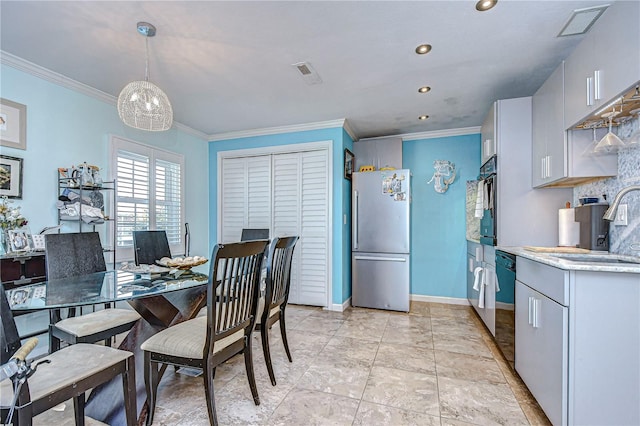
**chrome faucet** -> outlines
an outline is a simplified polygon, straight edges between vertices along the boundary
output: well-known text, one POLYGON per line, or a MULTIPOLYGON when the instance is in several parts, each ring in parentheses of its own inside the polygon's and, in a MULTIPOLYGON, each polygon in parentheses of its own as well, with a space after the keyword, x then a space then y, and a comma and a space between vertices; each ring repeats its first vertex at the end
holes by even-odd
POLYGON ((613 221, 615 219, 617 210, 621 200, 623 196, 630 192, 638 190, 640 192, 640 185, 631 185, 619 191, 615 197, 610 207, 608 208, 602 218, 609 221, 613 221))

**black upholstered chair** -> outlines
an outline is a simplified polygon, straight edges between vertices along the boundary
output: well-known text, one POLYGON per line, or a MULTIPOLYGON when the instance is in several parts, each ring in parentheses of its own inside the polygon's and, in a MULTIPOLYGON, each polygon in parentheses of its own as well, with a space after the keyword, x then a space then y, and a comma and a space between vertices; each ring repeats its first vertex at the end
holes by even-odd
MULTIPOLYGON (((85 344, 79 344, 66 347, 39 360, 39 364, 36 372, 23 383, 18 393, 12 420, 13 425, 31 425, 33 417, 73 397, 76 425, 84 425, 85 392, 118 376, 122 375, 125 413, 128 426, 136 425, 136 406, 134 357, 133 353, 99 345, 85 344)), ((15 323, 3 285, 0 282, 0 316, 2 329, 1 344, 1 361, 4 365, 12 356, 20 345, 20 341, 15 323)), ((13 404, 14 392, 12 380, 7 379, 0 382, 0 422, 7 425, 9 413, 13 404)))
POLYGON ((243 353, 250 387, 256 406, 260 403, 253 370, 251 334, 255 325, 255 316, 259 298, 261 269, 268 242, 266 239, 236 243, 216 245, 212 254, 207 292, 207 310, 206 314, 170 327, 147 339, 141 346, 144 352, 145 381, 149 411, 146 425, 152 425, 156 401, 157 391, 163 364, 201 368, 203 373, 204 384, 210 423, 217 426, 214 393, 214 377, 216 367, 237 354, 243 353))
POLYGON ((241 236, 241 241, 262 240, 269 239, 269 229, 259 228, 246 228, 242 229, 241 236))
POLYGON ((163 230, 157 230, 151 231, 148 230, 144 231, 133 231, 133 242, 135 261, 136 265, 144 264, 149 265, 155 264, 157 260, 167 257, 171 258, 171 253, 166 232, 163 230))
POLYGON ((271 382, 275 386, 276 382, 271 360, 268 338, 269 330, 275 322, 279 321, 280 330, 284 346, 288 359, 292 362, 286 334, 285 313, 289 294, 291 270, 294 248, 299 238, 295 236, 275 238, 270 245, 267 267, 265 297, 260 299, 257 314, 256 329, 260 330, 264 356, 271 382))
MULTIPOLYGON (((50 352, 58 350, 62 341, 72 344, 81 343, 95 343, 103 340, 109 346, 113 337, 129 330, 141 317, 136 311, 129 309, 112 308, 108 304, 105 309, 92 312, 79 316, 75 316, 75 310, 71 309, 68 318, 61 319, 60 310, 50 310, 49 338, 50 352)), ((105 271, 106 267, 102 246, 97 232, 79 233, 49 234, 45 236, 45 248, 48 280, 61 279, 105 271)))

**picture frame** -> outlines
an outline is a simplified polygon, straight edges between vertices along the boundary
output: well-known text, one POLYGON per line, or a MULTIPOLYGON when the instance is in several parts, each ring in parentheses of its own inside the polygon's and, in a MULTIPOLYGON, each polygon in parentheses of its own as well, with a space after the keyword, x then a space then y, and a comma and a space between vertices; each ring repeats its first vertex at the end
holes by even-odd
POLYGON ((30 234, 29 228, 22 228, 16 229, 8 230, 9 243, 11 252, 20 252, 31 251, 30 234))
POLYGON ((0 155, 0 196, 6 196, 7 198, 22 199, 23 164, 23 160, 22 158, 0 155))
POLYGON ((354 172, 355 158, 354 154, 348 149, 345 148, 344 153, 344 178, 351 181, 353 172, 354 172))
POLYGON ((26 150, 26 106, 0 97, 0 145, 17 149, 26 150))

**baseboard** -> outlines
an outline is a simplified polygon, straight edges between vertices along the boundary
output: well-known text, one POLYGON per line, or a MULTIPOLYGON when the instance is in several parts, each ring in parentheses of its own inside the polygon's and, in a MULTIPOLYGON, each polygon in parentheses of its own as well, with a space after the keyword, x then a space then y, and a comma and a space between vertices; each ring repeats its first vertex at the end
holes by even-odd
POLYGON ((330 311, 343 312, 348 308, 351 306, 351 297, 348 298, 348 299, 341 304, 333 304, 326 308, 325 309, 330 311))
POLYGON ((496 302, 496 309, 511 311, 515 311, 515 307, 514 303, 508 303, 500 302, 496 302))
POLYGON ((447 304, 456 305, 465 305, 469 306, 470 304, 467 298, 463 298, 441 297, 437 296, 433 296, 417 295, 413 294, 409 296, 411 301, 426 302, 447 304))

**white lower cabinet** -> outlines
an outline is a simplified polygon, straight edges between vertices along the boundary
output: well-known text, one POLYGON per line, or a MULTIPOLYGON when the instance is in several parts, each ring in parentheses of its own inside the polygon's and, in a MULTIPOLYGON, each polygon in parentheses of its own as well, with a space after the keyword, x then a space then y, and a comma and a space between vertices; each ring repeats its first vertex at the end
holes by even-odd
POLYGON ((558 303, 516 280, 515 296, 516 300, 516 319, 515 366, 516 370, 554 425, 567 424, 567 367, 568 353, 567 349, 568 341, 568 308, 558 303))
POLYGON ((516 308, 515 368, 552 423, 556 425, 640 425, 640 273, 632 273, 561 269, 518 256, 516 270, 516 308))

